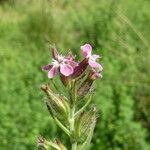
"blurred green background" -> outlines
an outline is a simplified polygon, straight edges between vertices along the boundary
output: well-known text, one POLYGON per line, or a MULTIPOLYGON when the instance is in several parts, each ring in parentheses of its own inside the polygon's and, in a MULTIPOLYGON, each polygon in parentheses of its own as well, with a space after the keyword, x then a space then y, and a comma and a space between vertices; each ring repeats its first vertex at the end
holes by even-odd
POLYGON ((39 87, 43 83, 49 82, 47 74, 41 71, 41 67, 49 62, 49 44, 55 43, 62 52, 71 48, 76 55, 80 54, 80 46, 86 43, 93 44, 94 51, 102 55, 101 63, 104 67, 103 76, 103 80, 97 82, 97 92, 94 98, 96 105, 99 110, 99 119, 91 146, 91 150, 150 150, 150 83, 150 71, 149 67, 150 63, 150 57, 149 53, 150 47, 149 43, 150 39, 150 0, 69 0, 0 0, 0 150, 31 150, 36 149, 36 140, 38 135, 42 135, 47 138, 60 137, 65 142, 67 138, 62 133, 53 122, 49 115, 44 102, 44 96, 39 87))

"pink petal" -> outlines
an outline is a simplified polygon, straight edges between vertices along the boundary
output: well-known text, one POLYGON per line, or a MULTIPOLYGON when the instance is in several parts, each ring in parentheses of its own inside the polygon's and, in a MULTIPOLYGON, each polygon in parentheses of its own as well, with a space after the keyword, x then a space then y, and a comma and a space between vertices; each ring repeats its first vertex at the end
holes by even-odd
POLYGON ((97 72, 93 75, 97 78, 102 78, 102 75, 99 73, 97 72))
POLYGON ((103 70, 102 66, 98 63, 94 61, 89 59, 89 65, 93 68, 98 68, 100 72, 101 71, 103 70))
POLYGON ((78 64, 78 63, 74 61, 70 60, 67 60, 67 63, 74 68, 79 65, 78 64))
POLYGON ((60 66, 60 71, 64 76, 68 76, 72 74, 73 72, 73 67, 67 64, 64 64, 60 66))
POLYGON ((98 68, 100 72, 104 69, 103 68, 100 63, 98 68))
POLYGON ((76 56, 71 53, 73 52, 69 51, 68 55, 64 58, 68 60, 73 60, 71 61, 75 60, 75 58, 76 56))
POLYGON ((49 64, 47 65, 42 67, 42 70, 47 71, 51 69, 52 67, 53 66, 49 64))
POLYGON ((90 79, 95 80, 97 78, 102 78, 101 72, 96 71, 98 70, 93 69, 91 70, 89 75, 90 79))
POLYGON ((91 56, 92 61, 93 60, 97 60, 96 59, 100 58, 100 56, 95 54, 91 56))
POLYGON ((57 74, 58 70, 58 68, 54 67, 52 67, 48 73, 48 78, 52 78, 57 74))
POLYGON ((86 45, 81 46, 81 49, 84 57, 87 58, 91 56, 92 48, 93 47, 89 44, 84 44, 86 45))

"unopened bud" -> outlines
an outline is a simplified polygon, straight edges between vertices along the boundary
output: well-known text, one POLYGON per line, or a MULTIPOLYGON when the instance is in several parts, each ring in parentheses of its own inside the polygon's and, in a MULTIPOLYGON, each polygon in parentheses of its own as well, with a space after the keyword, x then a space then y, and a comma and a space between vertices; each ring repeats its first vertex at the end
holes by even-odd
POLYGON ((70 110, 69 109, 69 105, 67 101, 67 100, 68 99, 63 96, 56 94, 51 90, 50 89, 47 85, 44 85, 40 88, 47 94, 48 98, 47 104, 49 108, 49 111, 52 111, 49 113, 54 114, 68 115, 68 114, 70 110))
POLYGON ((78 119, 78 122, 76 123, 80 124, 77 126, 79 126, 77 132, 81 134, 78 135, 80 135, 84 138, 82 139, 86 138, 89 133, 89 132, 91 129, 92 127, 93 129, 94 130, 96 122, 96 116, 95 112, 91 111, 87 113, 81 113, 81 114, 78 119))
POLYGON ((76 134, 77 138, 80 137, 81 133, 81 130, 82 126, 81 128, 83 118, 85 113, 83 112, 85 111, 81 112, 81 113, 77 119, 76 124, 76 134))
POLYGON ((46 144, 46 140, 42 137, 40 136, 37 141, 37 147, 42 149, 46 149, 47 150, 48 149, 48 145, 46 144))
POLYGON ((90 80, 88 77, 81 85, 78 90, 78 95, 80 99, 81 97, 81 99, 85 97, 83 96, 87 96, 86 95, 89 91, 93 83, 93 80, 90 80))
POLYGON ((81 85, 78 90, 79 99, 80 97, 82 99, 85 95, 86 97, 86 95, 90 90, 93 83, 96 78, 100 78, 103 76, 98 72, 95 71, 97 70, 90 70, 90 71, 87 78, 85 80, 81 85))
POLYGON ((59 150, 57 149, 61 150, 59 149, 63 150, 67 150, 65 149, 61 149, 58 145, 57 143, 50 141, 48 141, 42 137, 39 137, 37 141, 37 147, 41 149, 48 150, 55 149, 59 150))
POLYGON ((59 146, 61 150, 67 150, 67 149, 60 140, 56 139, 56 142, 58 146, 59 146))

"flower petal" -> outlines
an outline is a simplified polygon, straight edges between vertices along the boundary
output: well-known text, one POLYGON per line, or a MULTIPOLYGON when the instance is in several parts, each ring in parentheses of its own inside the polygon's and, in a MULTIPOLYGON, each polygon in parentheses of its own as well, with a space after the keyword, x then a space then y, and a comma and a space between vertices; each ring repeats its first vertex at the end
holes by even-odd
POLYGON ((73 72, 73 67, 67 64, 62 64, 64 65, 60 65, 60 70, 61 74, 65 75, 63 76, 68 76, 72 74, 73 72))
POLYGON ((91 80, 95 80, 97 78, 102 78, 101 72, 98 71, 94 69, 92 69, 91 71, 90 69, 89 77, 91 80))
POLYGON ((66 55, 65 59, 74 61, 76 56, 77 55, 73 55, 71 51, 69 51, 67 57, 66 55))
POLYGON ((90 57, 90 58, 95 61, 96 59, 100 58, 100 56, 95 54, 90 57))
POLYGON ((81 46, 81 49, 84 57, 87 58, 91 56, 92 48, 93 47, 89 44, 84 44, 86 45, 81 46))
POLYGON ((78 63, 74 61, 70 60, 67 60, 67 63, 74 68, 79 65, 78 64, 78 63))
POLYGON ((48 73, 48 78, 52 78, 57 74, 58 70, 58 68, 54 67, 52 67, 48 73))
POLYGON ((54 46, 56 45, 52 45, 51 47, 52 57, 57 60, 57 58, 59 54, 56 47, 54 46))
POLYGON ((42 70, 47 71, 51 69, 52 67, 53 66, 49 64, 47 65, 42 67, 42 70))
POLYGON ((102 78, 102 77, 101 73, 96 72, 94 75, 96 78, 102 78))
POLYGON ((98 68, 100 72, 101 71, 103 70, 103 67, 98 63, 90 59, 89 60, 89 65, 93 68, 98 68))
POLYGON ((98 68, 100 72, 104 69, 103 68, 100 63, 98 68))

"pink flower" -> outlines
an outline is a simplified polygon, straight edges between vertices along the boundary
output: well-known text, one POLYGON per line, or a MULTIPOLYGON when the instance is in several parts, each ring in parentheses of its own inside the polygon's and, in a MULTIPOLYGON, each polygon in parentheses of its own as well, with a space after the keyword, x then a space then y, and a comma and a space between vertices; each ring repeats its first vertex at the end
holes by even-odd
POLYGON ((102 64, 100 64, 95 61, 99 58, 100 58, 100 56, 95 54, 93 56, 92 53, 92 46, 90 44, 86 44, 82 46, 81 45, 81 49, 84 57, 87 58, 88 58, 88 64, 93 68, 98 68, 100 72, 101 71, 103 70, 103 67, 100 65, 102 64))
POLYGON ((76 62, 75 61, 75 57, 72 53, 71 50, 65 58, 66 59, 67 59, 68 64, 70 64, 74 69, 77 65, 78 67, 78 63, 76 62))
POLYGON ((54 56, 56 57, 52 59, 52 63, 47 65, 43 67, 42 66, 42 70, 48 71, 48 78, 52 78, 57 75, 57 74, 59 71, 62 75, 67 76, 71 75, 72 74, 74 69, 74 65, 77 65, 75 61, 74 63, 74 61, 64 57, 64 56, 57 54, 57 56, 54 56))

